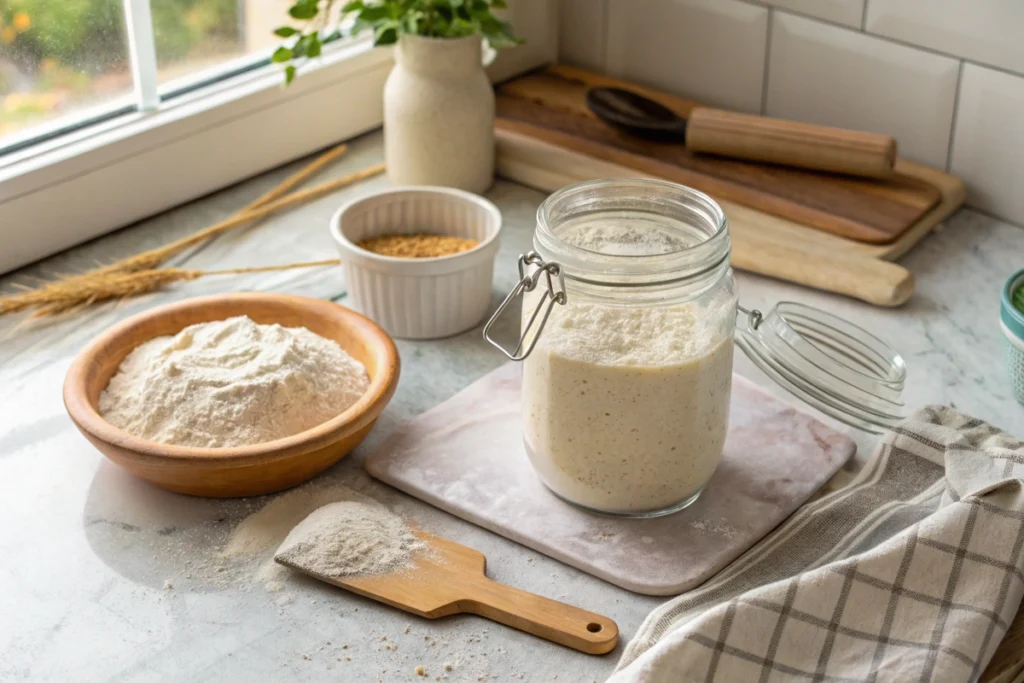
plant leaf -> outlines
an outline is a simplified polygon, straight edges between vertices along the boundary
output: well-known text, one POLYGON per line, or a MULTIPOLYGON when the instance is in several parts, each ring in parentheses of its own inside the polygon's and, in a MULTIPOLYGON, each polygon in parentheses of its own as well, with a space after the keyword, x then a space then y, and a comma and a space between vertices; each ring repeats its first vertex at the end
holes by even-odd
POLYGON ((314 18, 318 13, 318 7, 316 2, 311 3, 305 2, 300 2, 292 6, 288 11, 290 16, 296 19, 305 20, 314 18))
POLYGON ((405 28, 408 33, 413 34, 418 34, 420 23, 423 18, 423 13, 416 10, 410 10, 405 17, 405 28))
POLYGON ((507 9, 508 6, 505 0, 492 0, 491 4, 493 8, 498 9, 507 9))
POLYGON ((283 26, 274 30, 274 34, 278 36, 283 38, 287 38, 295 35, 300 32, 293 27, 287 26, 283 26))
POLYGON ((306 56, 312 58, 320 56, 322 49, 322 42, 317 34, 312 34, 309 39, 306 54, 306 56))
POLYGON ((294 79, 296 75, 296 67, 293 65, 288 65, 285 70, 285 86, 289 85, 294 79))
POLYGON ((362 0, 353 0, 344 5, 341 10, 342 13, 347 13, 359 10, 361 10, 366 6, 362 0))
POLYGON ((369 28, 373 28, 373 24, 372 24, 357 17, 354 22, 349 32, 351 36, 354 36, 369 28))
POLYGON ((396 43, 398 39, 398 28, 389 21, 377 27, 375 33, 374 46, 382 46, 396 43))
POLYGON ((360 11, 358 15, 359 19, 369 23, 377 22, 389 18, 389 12, 388 7, 382 6, 368 6, 360 11))
POLYGON ((292 59, 294 55, 293 50, 287 47, 281 46, 274 51, 271 58, 273 62, 278 63, 286 62, 292 59))

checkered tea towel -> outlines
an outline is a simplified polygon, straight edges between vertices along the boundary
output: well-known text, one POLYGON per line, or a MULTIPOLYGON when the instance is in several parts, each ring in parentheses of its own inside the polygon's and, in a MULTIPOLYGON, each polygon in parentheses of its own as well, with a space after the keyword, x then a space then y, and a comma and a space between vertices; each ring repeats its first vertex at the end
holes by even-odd
POLYGON ((843 489, 804 506, 769 536, 703 586, 666 603, 651 613, 628 646, 610 683, 680 683, 684 681, 756 682, 783 681, 973 681, 980 676, 1014 617, 1024 591, 1024 442, 947 407, 926 407, 889 432, 856 480, 843 489))

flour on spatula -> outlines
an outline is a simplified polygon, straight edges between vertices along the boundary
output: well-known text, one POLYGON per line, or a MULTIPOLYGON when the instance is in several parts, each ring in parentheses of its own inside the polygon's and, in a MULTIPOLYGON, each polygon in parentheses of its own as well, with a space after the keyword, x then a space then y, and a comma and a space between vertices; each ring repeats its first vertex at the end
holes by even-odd
POLYGON ((380 575, 411 567, 413 555, 425 546, 400 517, 393 514, 382 506, 355 502, 338 502, 323 506, 312 513, 288 534, 275 556, 278 561, 327 578, 339 578, 361 575, 380 575))

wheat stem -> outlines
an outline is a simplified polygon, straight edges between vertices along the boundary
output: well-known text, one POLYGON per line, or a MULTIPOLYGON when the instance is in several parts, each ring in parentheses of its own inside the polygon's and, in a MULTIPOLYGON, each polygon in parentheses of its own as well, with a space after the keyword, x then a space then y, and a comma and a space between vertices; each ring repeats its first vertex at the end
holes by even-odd
POLYGON ((242 274, 336 265, 341 262, 336 259, 270 266, 238 268, 206 271, 174 268, 162 268, 123 273, 109 273, 101 277, 94 277, 85 286, 69 285, 65 283, 56 283, 45 291, 40 290, 27 294, 0 299, 0 315, 35 307, 32 317, 37 318, 73 311, 97 303, 117 298, 126 298, 152 292, 174 283, 194 280, 205 276, 242 274))

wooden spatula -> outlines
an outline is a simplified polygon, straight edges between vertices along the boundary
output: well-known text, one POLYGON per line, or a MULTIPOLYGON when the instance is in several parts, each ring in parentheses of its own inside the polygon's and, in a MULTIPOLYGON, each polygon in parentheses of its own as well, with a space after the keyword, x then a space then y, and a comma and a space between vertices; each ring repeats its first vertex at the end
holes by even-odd
POLYGON ((499 583, 487 578, 485 574, 486 558, 482 553, 452 541, 417 530, 416 535, 426 544, 426 549, 418 552, 411 568, 385 575, 337 578, 327 577, 278 555, 275 561, 321 580, 414 614, 430 619, 461 613, 472 613, 589 654, 604 654, 615 648, 618 637, 617 623, 606 617, 499 583))

